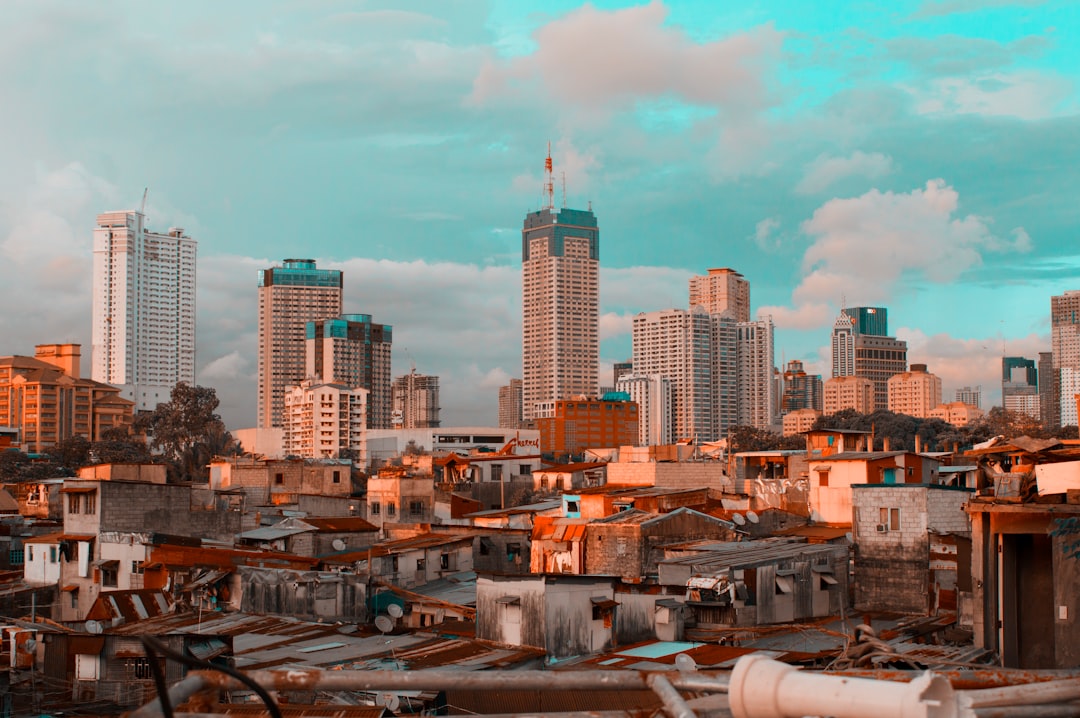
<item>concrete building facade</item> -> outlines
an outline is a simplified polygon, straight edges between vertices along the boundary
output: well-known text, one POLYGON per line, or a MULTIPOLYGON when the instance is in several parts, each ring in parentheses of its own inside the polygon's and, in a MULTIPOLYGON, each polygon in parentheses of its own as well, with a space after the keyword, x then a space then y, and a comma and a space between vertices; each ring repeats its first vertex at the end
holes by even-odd
POLYGON ((412 369, 409 374, 396 378, 392 385, 392 411, 391 424, 405 429, 426 428, 436 428, 440 426, 439 377, 435 376, 418 374, 412 369))
POLYGON ((847 409, 852 409, 860 413, 869 414, 876 410, 874 386, 873 382, 867 378, 850 375, 834 377, 824 382, 823 387, 823 414, 828 415, 847 409))
POLYGON ((117 386, 122 397, 135 402, 136 411, 153 411, 158 403, 169 401, 171 389, 179 382, 194 383, 196 342, 196 261, 197 243, 180 228, 170 228, 165 234, 147 230, 145 214, 137 211, 114 211, 98 215, 93 237, 92 324, 92 378, 96 381, 117 386))
POLYGON ((975 406, 959 401, 939 405, 930 411, 928 415, 929 418, 938 418, 955 426, 964 426, 974 421, 983 416, 985 412, 975 406))
POLYGON ((344 452, 363 466, 366 461, 366 415, 368 391, 362 388, 354 388, 343 384, 308 380, 287 389, 284 396, 283 439, 285 455, 309 458, 341 458, 344 452))
POLYGON ((307 322, 305 333, 305 376, 369 391, 367 405, 367 428, 392 428, 392 391, 391 378, 392 326, 375 323, 369 314, 346 314, 339 317, 307 322))
POLYGON ((537 418, 535 422, 540 434, 540 448, 542 453, 563 454, 576 454, 586 449, 616 447, 636 444, 639 432, 639 410, 636 402, 589 399, 584 397, 555 401, 552 415, 537 418))
POLYGON ((776 385, 774 381, 774 327, 771 317, 760 320, 737 323, 736 375, 738 406, 738 425, 751 426, 761 429, 769 429, 776 419, 776 385))
POLYGON ((1041 418, 1041 404, 1039 392, 1039 375, 1035 360, 1022 357, 1002 357, 1002 392, 1003 406, 1006 410, 1022 413, 1037 419, 1041 418))
POLYGON ((592 210, 555 209, 553 201, 551 156, 547 160, 547 206, 526 216, 522 229, 523 387, 523 419, 527 422, 534 418, 535 405, 578 395, 597 396, 599 388, 599 228, 592 210))
POLYGON ((616 391, 627 393, 639 407, 638 416, 639 425, 638 446, 668 445, 674 441, 672 418, 672 387, 669 379, 661 375, 642 376, 633 374, 620 376, 616 384, 616 391))
POLYGON ((318 269, 314 259, 285 259, 282 265, 261 271, 259 281, 259 321, 257 427, 281 427, 286 387, 298 384, 305 379, 306 327, 308 322, 340 316, 342 309, 342 271, 318 269))
POLYGON ((747 322, 751 321, 750 286, 742 274, 730 268, 719 268, 709 269, 706 275, 693 276, 689 281, 689 307, 702 306, 709 314, 716 315, 729 311, 736 322, 747 322))
POLYGON ((523 388, 521 379, 512 378, 509 384, 500 387, 498 397, 498 426, 502 428, 517 429, 523 427, 523 388))
POLYGON ((926 364, 911 364, 911 370, 891 376, 888 380, 888 409, 892 412, 925 419, 930 416, 931 411, 942 403, 942 386, 940 378, 928 372, 926 364))

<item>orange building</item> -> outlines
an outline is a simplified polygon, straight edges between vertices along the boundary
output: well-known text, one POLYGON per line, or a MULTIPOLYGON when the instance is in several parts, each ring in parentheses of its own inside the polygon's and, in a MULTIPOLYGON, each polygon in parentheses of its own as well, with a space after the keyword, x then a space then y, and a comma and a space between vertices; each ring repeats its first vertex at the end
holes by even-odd
POLYGON ((548 403, 543 412, 535 421, 540 434, 540 453, 552 453, 556 455, 578 453, 586 449, 636 445, 638 438, 638 404, 633 401, 589 399, 582 397, 576 399, 560 400, 548 403))
POLYGON ((29 453, 41 452, 72 436, 81 435, 92 441, 100 440, 104 431, 112 427, 130 426, 133 415, 133 402, 121 398, 119 388, 80 377, 80 345, 76 344, 37 345, 35 357, 15 356, 0 357, 0 426, 17 428, 20 434, 20 449, 29 453))

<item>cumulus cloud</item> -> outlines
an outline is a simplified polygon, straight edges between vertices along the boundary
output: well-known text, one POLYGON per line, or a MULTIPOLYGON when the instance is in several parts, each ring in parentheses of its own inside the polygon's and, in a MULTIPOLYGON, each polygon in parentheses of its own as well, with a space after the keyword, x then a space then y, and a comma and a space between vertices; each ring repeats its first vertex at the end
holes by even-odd
POLYGON ((866 153, 856 150, 850 157, 837 157, 823 154, 818 156, 805 170, 803 177, 796 186, 795 191, 800 194, 815 194, 825 190, 837 182, 850 177, 876 179, 889 174, 893 169, 892 158, 881 153, 866 153))
POLYGON ((781 306, 763 306, 758 308, 757 318, 771 317, 776 327, 782 329, 802 329, 823 326, 835 318, 835 312, 827 303, 806 303, 793 308, 781 306))
POLYGON ((1029 251, 1032 240, 1022 228, 1013 229, 1013 240, 1001 239, 990 231, 991 220, 973 215, 959 216, 959 192, 938 178, 908 193, 870 191, 856 198, 829 200, 802 224, 802 231, 814 240, 802 259, 803 278, 792 293, 793 309, 766 308, 788 326, 824 326, 833 313, 824 309, 844 295, 857 302, 883 302, 890 299, 904 278, 924 278, 937 283, 949 282, 982 262, 983 252, 1029 251), (817 324, 792 324, 817 320, 817 324))

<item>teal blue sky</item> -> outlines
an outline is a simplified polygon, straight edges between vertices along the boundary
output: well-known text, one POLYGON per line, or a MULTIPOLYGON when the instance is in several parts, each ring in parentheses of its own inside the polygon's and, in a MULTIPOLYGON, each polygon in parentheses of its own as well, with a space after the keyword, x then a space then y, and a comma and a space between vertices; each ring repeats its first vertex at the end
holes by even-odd
POLYGON ((524 213, 540 204, 543 157, 551 141, 559 188, 570 207, 592 204, 601 224, 602 377, 630 352, 630 321, 635 313, 686 305, 688 276, 719 266, 735 267, 751 281, 754 309, 777 321, 776 361, 798 358, 826 372, 829 328, 842 303, 888 305, 891 330, 911 343, 910 359, 943 376, 947 396, 961 385, 983 385, 986 408, 999 399, 1000 355, 1048 351, 1049 296, 1078 286, 1080 207, 1075 195, 1080 163, 1080 4, 1061 1, 941 0, 903 3, 711 2, 627 3, 309 0, 161 3, 13 1, 0 4, 0 256, 0 291, 2 354, 29 354, 37 342, 80 341, 89 355, 90 237, 96 212, 137 207, 146 186, 151 227, 184 226, 199 242, 198 381, 218 388, 230 427, 253 423, 256 331, 255 270, 300 255, 346 271, 346 311, 368 313, 395 328, 395 372, 416 368, 442 376, 445 423, 494 422, 497 387, 520 372, 520 227, 524 213))

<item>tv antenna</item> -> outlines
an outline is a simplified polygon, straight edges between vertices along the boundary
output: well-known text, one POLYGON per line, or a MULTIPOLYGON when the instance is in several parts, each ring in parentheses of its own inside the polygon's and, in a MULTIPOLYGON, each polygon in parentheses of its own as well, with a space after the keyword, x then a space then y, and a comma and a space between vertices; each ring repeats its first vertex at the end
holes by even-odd
POLYGON ((545 160, 545 173, 544 192, 546 204, 545 208, 550 210, 554 208, 554 191, 553 168, 553 163, 551 155, 551 144, 548 140, 548 149, 547 156, 545 160))

